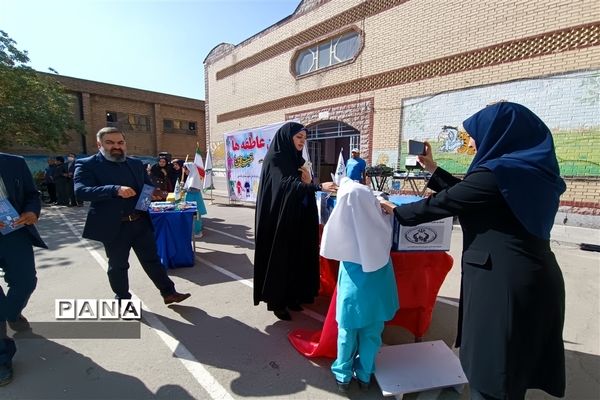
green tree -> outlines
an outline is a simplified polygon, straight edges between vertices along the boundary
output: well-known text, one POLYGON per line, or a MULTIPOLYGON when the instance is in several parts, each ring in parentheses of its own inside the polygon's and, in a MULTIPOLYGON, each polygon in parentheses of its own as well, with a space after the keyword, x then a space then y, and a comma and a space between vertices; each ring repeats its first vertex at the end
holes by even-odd
POLYGON ((16 42, 7 35, 4 31, 0 30, 0 149, 15 145, 22 145, 46 148, 50 150, 56 150, 60 145, 68 142, 69 137, 67 132, 72 129, 83 135, 85 131, 81 122, 75 120, 73 103, 75 98, 67 93, 62 85, 50 76, 40 74, 27 65, 29 58, 26 51, 20 51, 16 46, 16 42))

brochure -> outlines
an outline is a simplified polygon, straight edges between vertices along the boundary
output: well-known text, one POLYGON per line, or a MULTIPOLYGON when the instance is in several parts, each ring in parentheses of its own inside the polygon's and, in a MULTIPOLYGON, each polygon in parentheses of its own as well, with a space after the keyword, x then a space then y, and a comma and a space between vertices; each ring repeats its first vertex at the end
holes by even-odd
POLYGON ((149 206, 152 201, 152 195, 155 189, 155 187, 147 184, 144 184, 138 200, 136 204, 135 209, 142 211, 147 211, 149 206))
POLYGON ((15 225, 14 223, 19 217, 19 215, 7 198, 0 198, 0 220, 4 225, 4 227, 0 229, 0 233, 4 235, 8 234, 14 231, 23 227, 23 224, 15 225))

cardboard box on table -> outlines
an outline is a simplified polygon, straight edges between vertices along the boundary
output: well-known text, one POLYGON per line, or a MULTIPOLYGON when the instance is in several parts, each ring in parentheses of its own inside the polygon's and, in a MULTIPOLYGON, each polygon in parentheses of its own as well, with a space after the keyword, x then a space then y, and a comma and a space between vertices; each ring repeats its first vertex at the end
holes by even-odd
MULTIPOLYGON (((393 231, 392 250, 399 251, 448 251, 450 248, 450 244, 452 229, 452 216, 439 220, 421 224, 416 226, 404 226, 399 224, 395 218, 393 222, 393 231)), ((422 198, 417 196, 390 196, 389 200, 395 204, 400 205, 422 200, 422 198)))

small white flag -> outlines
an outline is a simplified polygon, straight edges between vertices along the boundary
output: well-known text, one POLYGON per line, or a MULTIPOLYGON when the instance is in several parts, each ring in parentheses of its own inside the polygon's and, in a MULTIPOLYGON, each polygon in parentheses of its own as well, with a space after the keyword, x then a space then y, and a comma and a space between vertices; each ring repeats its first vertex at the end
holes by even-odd
POLYGON ((179 178, 177 178, 174 190, 174 197, 176 202, 180 200, 181 200, 181 187, 179 178))
POLYGON ((208 150, 207 153, 206 157, 205 170, 205 177, 203 185, 203 189, 206 191, 207 190, 212 190, 214 189, 213 178, 213 171, 211 155, 210 150, 208 150))
POLYGON ((338 159, 337 167, 336 169, 334 182, 338 185, 339 185, 342 179, 342 178, 346 176, 346 169, 344 160, 343 155, 343 147, 340 151, 338 159))
POLYGON ((313 177, 312 165, 308 151, 308 142, 306 142, 303 148, 302 153, 302 157, 304 158, 305 162, 303 166, 303 167, 307 168, 310 174, 311 178, 313 177))

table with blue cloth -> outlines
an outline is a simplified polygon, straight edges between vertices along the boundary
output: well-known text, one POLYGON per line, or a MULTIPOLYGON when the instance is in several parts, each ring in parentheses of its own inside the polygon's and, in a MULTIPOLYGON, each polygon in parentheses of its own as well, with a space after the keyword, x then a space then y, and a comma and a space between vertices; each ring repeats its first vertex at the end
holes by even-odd
POLYGON ((196 208, 183 210, 154 211, 148 210, 154 227, 155 239, 159 256, 163 265, 167 268, 194 267, 194 251, 192 245, 192 233, 194 217, 196 213, 196 208))

